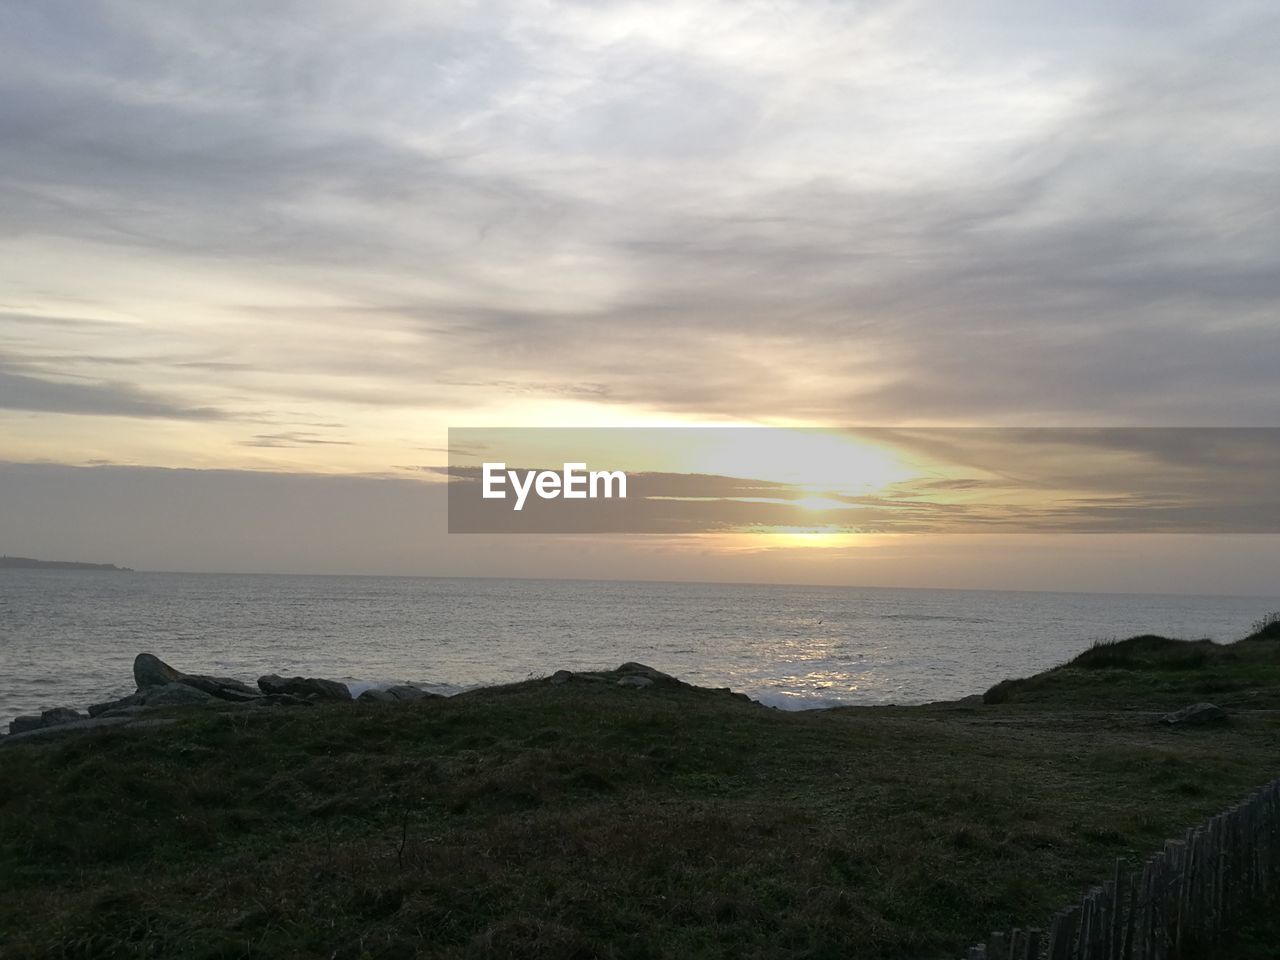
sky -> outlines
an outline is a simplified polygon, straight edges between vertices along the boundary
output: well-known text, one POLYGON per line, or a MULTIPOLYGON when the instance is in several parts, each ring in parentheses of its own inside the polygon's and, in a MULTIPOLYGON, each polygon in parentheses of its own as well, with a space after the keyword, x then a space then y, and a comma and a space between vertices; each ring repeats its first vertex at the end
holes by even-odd
POLYGON ((1049 539, 977 547, 928 536, 892 541, 895 560, 868 559, 888 541, 757 547, 702 540, 449 538, 431 469, 444 463, 448 427, 760 425, 785 426, 1272 426, 1280 424, 1274 365, 1280 356, 1280 122, 1275 118, 1280 10, 1268 2, 1130 4, 997 2, 364 3, 0 0, 0 552, 112 561, 151 568, 499 575, 611 575, 930 585, 1130 584, 1173 591, 1267 586, 1256 564, 1280 557, 1274 538, 1106 541, 1049 539), (325 524, 304 506, 316 485, 327 490, 325 524), (178 523, 156 504, 186 504, 178 523), (333 512, 366 519, 329 525, 333 512))

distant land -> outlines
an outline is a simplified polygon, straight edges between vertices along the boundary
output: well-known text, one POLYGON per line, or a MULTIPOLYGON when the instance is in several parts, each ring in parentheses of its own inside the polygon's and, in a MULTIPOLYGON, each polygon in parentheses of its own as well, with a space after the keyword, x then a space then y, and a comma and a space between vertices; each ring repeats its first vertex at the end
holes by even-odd
POLYGON ((135 572, 131 569, 110 564, 63 561, 48 561, 22 557, 11 557, 7 555, 0 557, 0 569, 38 569, 92 571, 135 572))

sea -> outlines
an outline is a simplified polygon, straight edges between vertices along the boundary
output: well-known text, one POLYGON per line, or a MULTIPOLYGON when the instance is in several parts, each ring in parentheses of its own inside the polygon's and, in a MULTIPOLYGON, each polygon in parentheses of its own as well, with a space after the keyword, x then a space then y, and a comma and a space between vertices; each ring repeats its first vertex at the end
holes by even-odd
POLYGON ((917 704, 980 693, 1001 679, 1028 675, 1065 661, 1099 641, 1145 633, 1231 641, 1249 633, 1252 623, 1280 606, 1280 597, 1182 596, 645 582, 256 575, 0 570, 0 722, 55 706, 83 707, 133 692, 131 664, 137 652, 151 652, 184 671, 253 680, 266 672, 345 680, 354 691, 407 681, 444 694, 569 670, 608 668, 637 660, 699 685, 733 688, 771 706, 792 710, 855 704, 917 704))

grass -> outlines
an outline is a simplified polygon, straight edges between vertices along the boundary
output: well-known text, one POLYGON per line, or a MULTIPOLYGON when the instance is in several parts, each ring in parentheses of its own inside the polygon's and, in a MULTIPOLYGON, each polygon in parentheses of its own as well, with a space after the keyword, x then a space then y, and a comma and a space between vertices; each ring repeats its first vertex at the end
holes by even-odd
POLYGON ((1225 708, 1254 709, 1280 709, 1280 622, 1264 621, 1252 636, 1231 644, 1219 644, 1209 640, 1184 641, 1149 635, 1096 644, 1066 664, 1029 678, 1003 681, 986 692, 984 699, 987 704, 1045 704, 1112 709, 1172 710, 1199 700, 1209 700, 1225 708))
POLYGON ((0 955, 5 957, 384 958, 743 958, 952 957, 993 929, 1038 923, 1107 873, 1117 856, 1137 861, 1174 835, 1279 774, 1280 715, 1258 707, 1280 696, 1280 643, 1256 639, 1225 647, 1140 639, 1093 650, 1062 668, 1013 685, 1001 704, 780 713, 723 693, 673 686, 630 689, 606 683, 528 683, 413 704, 342 704, 261 712, 186 710, 175 725, 145 731, 111 730, 50 743, 9 746, 0 755, 0 955), (1153 723, 1160 710, 1196 700, 1203 682, 1231 683, 1232 722, 1212 729, 1172 730, 1153 723))

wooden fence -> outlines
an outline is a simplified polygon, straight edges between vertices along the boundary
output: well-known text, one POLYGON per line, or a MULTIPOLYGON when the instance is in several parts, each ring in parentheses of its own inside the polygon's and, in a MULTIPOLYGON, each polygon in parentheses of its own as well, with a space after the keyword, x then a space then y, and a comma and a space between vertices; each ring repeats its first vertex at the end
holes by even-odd
POLYGON ((1166 841, 1163 849, 1134 871, 1117 859, 1112 878, 1088 891, 1080 904, 1061 909, 1053 918, 1048 930, 1032 928, 993 933, 987 943, 972 946, 961 960, 1179 960, 1212 943, 1231 930, 1233 921, 1259 902, 1280 892, 1280 780, 1273 781, 1230 809, 1187 831, 1182 839, 1166 841))

